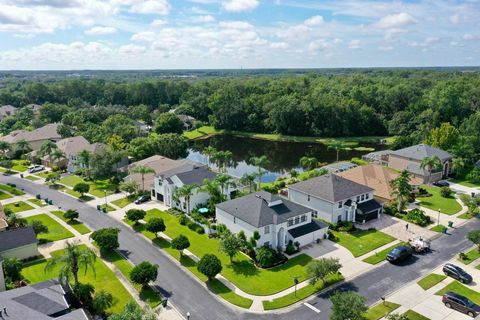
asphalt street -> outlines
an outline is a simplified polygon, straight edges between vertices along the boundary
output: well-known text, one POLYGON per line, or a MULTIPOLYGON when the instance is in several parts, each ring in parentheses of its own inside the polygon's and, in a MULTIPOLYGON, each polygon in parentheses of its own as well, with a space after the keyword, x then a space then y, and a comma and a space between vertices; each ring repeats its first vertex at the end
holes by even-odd
MULTIPOLYGON (((0 176, 0 183, 14 183, 20 188, 33 195, 38 194, 53 200, 54 205, 67 209, 76 209, 80 214, 80 220, 93 229, 108 227, 118 227, 121 231, 119 236, 120 250, 135 264, 148 260, 159 265, 159 274, 155 284, 158 289, 172 301, 176 308, 184 314, 191 312, 190 320, 257 319, 289 319, 293 320, 328 319, 331 305, 328 298, 332 290, 311 298, 307 301, 321 312, 317 313, 303 304, 286 312, 262 314, 249 313, 227 305, 207 290, 203 286, 188 275, 173 262, 160 249, 136 234, 131 228, 83 203, 76 200, 69 196, 49 188, 15 176, 0 176)), ((449 260, 461 251, 468 249, 472 245, 465 237, 466 233, 471 230, 480 228, 480 222, 477 218, 448 234, 444 235, 432 242, 432 253, 416 256, 411 261, 399 266, 386 263, 339 286, 334 290, 354 290, 367 298, 367 303, 371 304, 383 297, 397 290, 406 284, 424 275, 441 264, 449 260)))

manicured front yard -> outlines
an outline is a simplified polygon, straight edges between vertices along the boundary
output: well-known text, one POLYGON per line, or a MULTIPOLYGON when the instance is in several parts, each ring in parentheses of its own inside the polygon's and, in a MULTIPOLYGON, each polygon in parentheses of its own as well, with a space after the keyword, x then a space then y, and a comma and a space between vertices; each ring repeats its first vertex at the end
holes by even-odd
POLYGON ((480 185, 472 182, 465 179, 450 179, 451 182, 459 184, 467 187, 474 188, 480 188, 480 185))
POLYGON ((200 257, 208 253, 214 253, 221 260, 223 267, 222 274, 239 288, 245 292, 256 295, 268 295, 276 293, 292 286, 293 285, 292 276, 305 275, 305 266, 313 259, 305 254, 301 254, 291 259, 286 263, 280 266, 269 269, 258 269, 247 256, 240 254, 235 258, 233 263, 230 263, 229 257, 224 254, 219 252, 219 241, 215 239, 211 239, 206 235, 201 235, 191 230, 187 227, 179 224, 177 217, 156 209, 149 211, 145 219, 147 222, 149 218, 154 216, 163 218, 166 225, 166 229, 165 234, 172 238, 182 234, 188 237, 191 244, 189 250, 197 256, 200 257))
POLYGON ((71 220, 66 219, 63 217, 64 211, 52 211, 51 213, 53 214, 64 221, 81 234, 85 234, 91 232, 91 230, 86 226, 84 224, 77 220, 69 221, 71 220))
POLYGON ((422 289, 427 290, 431 288, 439 283, 445 279, 446 277, 445 275, 435 274, 431 274, 427 276, 418 281, 417 283, 422 289))
POLYGON ((370 320, 376 320, 380 319, 384 317, 388 314, 400 307, 400 305, 392 302, 386 301, 381 303, 380 303, 369 309, 365 314, 365 319, 370 320))
POLYGON ((478 249, 476 248, 475 248, 465 253, 465 259, 462 259, 458 258, 457 260, 467 265, 471 263, 480 257, 480 253, 478 249))
POLYGON ((12 196, 2 191, 0 191, 0 200, 4 200, 7 199, 12 198, 12 196))
POLYGON ((404 313, 408 318, 410 320, 430 320, 430 319, 412 310, 408 310, 408 311, 404 313))
POLYGON ((17 213, 20 212, 34 209, 34 207, 33 207, 27 203, 22 201, 18 201, 20 202, 10 203, 5 205, 4 208, 6 208, 10 209, 13 213, 17 213))
POLYGON ((395 238, 389 235, 379 231, 375 230, 358 230, 351 232, 343 232, 331 231, 334 236, 335 236, 333 240, 347 249, 352 253, 354 257, 358 257, 374 250, 395 240, 395 238))
POLYGON ((393 249, 399 246, 405 245, 405 243, 403 242, 401 242, 379 252, 378 252, 371 256, 364 259, 362 260, 365 262, 374 265, 379 263, 385 260, 388 253, 393 249))
POLYGON ((457 281, 455 281, 448 285, 444 288, 435 293, 435 295, 442 295, 448 291, 451 291, 466 297, 472 301, 477 304, 480 304, 480 293, 469 288, 457 281))
POLYGON ((460 204, 456 200, 453 196, 445 198, 440 195, 440 187, 435 187, 427 186, 423 185, 422 188, 425 188, 433 196, 429 197, 416 197, 420 201, 419 205, 435 211, 441 210, 441 212, 448 215, 452 215, 458 213, 462 208, 460 204))
MULTIPOLYGON (((89 268, 85 274, 83 267, 80 269, 79 276, 80 283, 90 283, 95 287, 95 291, 98 292, 104 290, 111 293, 114 298, 114 303, 112 307, 106 310, 107 312, 114 313, 120 312, 127 303, 134 299, 128 292, 112 271, 110 270, 100 258, 97 258, 95 264, 95 273, 89 268)), ((49 272, 45 273, 45 266, 48 260, 42 259, 26 264, 22 270, 22 274, 30 284, 32 284, 59 277, 58 276, 59 270, 55 268, 49 272)), ((52 252, 52 255, 61 255, 63 250, 52 252)))
POLYGON ((28 201, 40 207, 48 206, 47 205, 45 202, 45 201, 35 198, 31 198, 33 199, 28 199, 28 201))
POLYGON ((12 187, 8 185, 2 184, 0 184, 0 189, 9 192, 10 194, 17 195, 23 195, 26 194, 22 191, 16 188, 12 187))
POLYGON ((18 171, 19 172, 23 172, 27 170, 30 163, 28 160, 12 160, 13 164, 12 170, 18 171))
POLYGON ((51 242, 60 240, 73 237, 74 236, 71 232, 66 229, 53 219, 46 214, 40 214, 32 216, 26 218, 27 223, 32 223, 30 222, 34 220, 41 221, 44 225, 48 227, 49 232, 45 234, 41 234, 37 235, 38 239, 43 242, 51 242))
MULTIPOLYGON (((90 185, 90 189, 88 193, 93 195, 97 197, 104 197, 105 193, 103 189, 109 187, 110 183, 108 179, 102 180, 89 181, 85 181, 82 177, 75 175, 69 175, 60 179, 59 183, 66 185, 72 188, 77 184, 80 183, 87 183, 90 185)), ((113 194, 112 193, 112 191, 107 191, 107 195, 113 194)))
POLYGON ((128 196, 130 197, 126 197, 112 201, 113 202, 110 202, 118 207, 123 208, 128 205, 134 202, 134 201, 136 197, 134 196, 128 196))

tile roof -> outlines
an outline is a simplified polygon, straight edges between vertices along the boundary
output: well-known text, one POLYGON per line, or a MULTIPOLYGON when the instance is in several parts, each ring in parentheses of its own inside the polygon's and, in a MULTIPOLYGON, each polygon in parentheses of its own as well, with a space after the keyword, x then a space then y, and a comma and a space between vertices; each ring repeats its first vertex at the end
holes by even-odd
POLYGON ((391 155, 394 155, 402 157, 416 160, 420 161, 427 157, 437 156, 443 161, 447 160, 452 158, 452 155, 445 151, 425 144, 419 144, 391 152, 391 155))
POLYGON ((261 191, 215 205, 217 208, 224 211, 245 222, 257 228, 272 224, 276 225, 286 221, 290 218, 313 211, 309 208, 308 208, 267 192, 265 191, 261 191))
POLYGON ((38 242, 35 233, 31 227, 22 227, 24 228, 19 228, 6 231, 0 232, 0 252, 2 252, 38 242))
POLYGON ((335 174, 331 173, 293 184, 289 186, 289 189, 297 191, 331 202, 336 202, 354 197, 355 196, 374 191, 369 187, 352 181, 335 174))
POLYGON ((32 131, 20 130, 13 131, 9 134, 0 138, 0 140, 5 141, 11 143, 15 143, 21 140, 31 141, 48 140, 59 140, 62 138, 60 134, 59 135, 57 131, 58 127, 58 124, 54 123, 52 124, 48 124, 40 128, 38 128, 32 131))

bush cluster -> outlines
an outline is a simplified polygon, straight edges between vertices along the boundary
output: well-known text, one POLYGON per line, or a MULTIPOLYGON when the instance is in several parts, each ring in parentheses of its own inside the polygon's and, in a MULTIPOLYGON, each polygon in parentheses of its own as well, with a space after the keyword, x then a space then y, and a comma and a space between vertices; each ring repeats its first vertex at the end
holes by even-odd
POLYGON ((431 223, 431 219, 429 216, 425 215, 424 211, 417 208, 407 212, 405 216, 405 219, 420 226, 424 227, 430 224, 431 223))

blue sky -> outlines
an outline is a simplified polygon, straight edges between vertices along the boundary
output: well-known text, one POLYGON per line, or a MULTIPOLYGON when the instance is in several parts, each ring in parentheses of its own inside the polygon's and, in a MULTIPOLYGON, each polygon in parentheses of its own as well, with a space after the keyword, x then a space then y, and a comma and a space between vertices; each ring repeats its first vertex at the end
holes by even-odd
POLYGON ((0 0, 0 69, 127 69, 280 68, 371 67, 446 66, 480 65, 480 0, 455 1, 451 0, 420 0, 398 1, 369 0, 363 1, 341 0, 163 0, 0 0))

